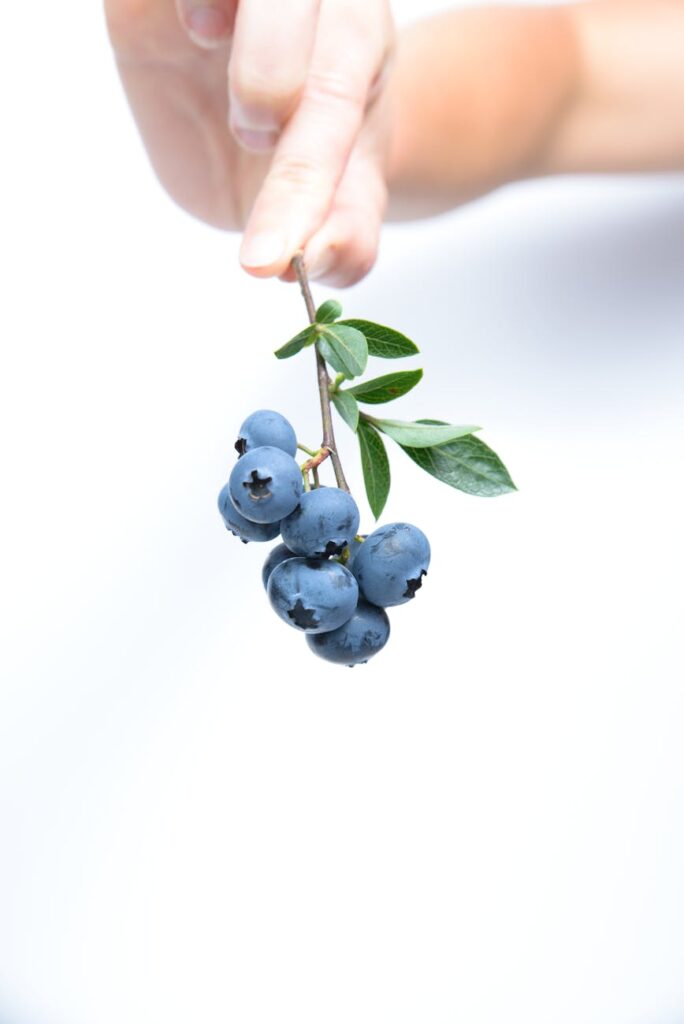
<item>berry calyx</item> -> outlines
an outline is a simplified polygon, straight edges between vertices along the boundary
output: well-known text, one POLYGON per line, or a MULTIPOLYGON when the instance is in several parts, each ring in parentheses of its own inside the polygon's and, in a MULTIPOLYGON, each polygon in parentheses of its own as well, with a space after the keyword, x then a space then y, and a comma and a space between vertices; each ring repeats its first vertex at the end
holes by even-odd
POLYGON ((357 579, 362 596, 368 601, 380 607, 388 607, 402 604, 414 598, 428 570, 430 562, 430 547, 426 535, 415 526, 405 523, 393 523, 381 527, 370 534, 355 554, 351 569, 357 579))
POLYGON ((281 619, 289 625, 306 633, 322 633, 336 629, 351 618, 357 605, 359 593, 357 582, 352 573, 338 562, 297 557, 283 561, 272 570, 268 583, 267 592, 272 606, 281 619))
POLYGON ((293 511, 299 502, 303 489, 303 482, 300 469, 294 458, 277 447, 263 446, 254 449, 238 459, 229 477, 229 492, 233 504, 245 518, 258 523, 271 523, 278 522, 293 511))

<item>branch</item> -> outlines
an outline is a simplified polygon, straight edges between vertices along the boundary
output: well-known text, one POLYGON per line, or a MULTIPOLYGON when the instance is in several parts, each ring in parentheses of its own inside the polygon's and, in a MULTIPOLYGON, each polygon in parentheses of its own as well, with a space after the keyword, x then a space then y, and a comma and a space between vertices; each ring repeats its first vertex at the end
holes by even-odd
MULTIPOLYGON (((346 481, 339 456, 337 452, 330 403, 330 383, 325 361, 319 352, 317 346, 314 346, 316 355, 317 371, 317 378, 320 401, 323 432, 323 437, 321 448, 324 453, 323 458, 330 456, 332 463, 338 487, 349 493, 349 488, 346 481)), ((314 325, 316 309, 312 297, 302 253, 298 251, 292 259, 292 263, 307 310, 310 322, 314 325)), ((316 468, 323 459, 319 459, 312 468, 316 468)))

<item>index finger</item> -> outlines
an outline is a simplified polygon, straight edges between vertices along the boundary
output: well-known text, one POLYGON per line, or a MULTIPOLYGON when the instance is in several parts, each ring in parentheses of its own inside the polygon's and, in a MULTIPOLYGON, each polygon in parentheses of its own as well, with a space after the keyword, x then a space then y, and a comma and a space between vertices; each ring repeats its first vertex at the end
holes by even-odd
POLYGON ((242 265, 257 277, 282 274, 295 251, 303 246, 325 219, 363 121, 370 87, 381 68, 386 55, 387 26, 384 22, 384 8, 378 4, 374 9, 379 15, 369 22, 368 4, 359 2, 352 5, 323 4, 311 63, 298 106, 287 125, 275 151, 271 166, 253 207, 245 232, 240 255, 242 265))
POLYGON ((242 144, 259 152, 273 148, 281 128, 294 109, 303 87, 315 40, 321 0, 289 0, 283 7, 270 0, 241 0, 238 9, 229 68, 230 120, 233 133, 242 144))

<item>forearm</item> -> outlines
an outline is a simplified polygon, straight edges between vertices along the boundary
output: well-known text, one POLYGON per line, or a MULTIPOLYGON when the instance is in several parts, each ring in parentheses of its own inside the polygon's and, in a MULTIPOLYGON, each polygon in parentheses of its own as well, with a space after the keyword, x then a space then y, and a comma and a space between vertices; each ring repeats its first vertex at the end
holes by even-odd
POLYGON ((389 172, 391 218, 420 216, 446 209, 507 182, 543 174, 600 171, 674 169, 684 166, 684 62, 680 51, 684 30, 684 4, 679 0, 596 0, 588 3, 549 8, 492 8, 450 12, 406 29, 401 38, 391 86, 393 106, 392 143, 389 172))
POLYGON ((597 0, 570 8, 580 62, 577 94, 561 121, 539 169, 541 173, 678 171, 684 168, 684 0, 597 0))

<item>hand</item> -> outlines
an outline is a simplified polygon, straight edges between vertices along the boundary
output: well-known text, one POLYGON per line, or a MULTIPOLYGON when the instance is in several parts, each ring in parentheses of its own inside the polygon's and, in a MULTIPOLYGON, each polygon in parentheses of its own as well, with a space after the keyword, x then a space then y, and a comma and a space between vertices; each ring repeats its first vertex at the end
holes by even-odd
POLYGON ((154 0, 104 0, 109 29, 123 83, 153 165, 163 185, 182 207, 216 227, 245 230, 240 255, 244 268, 254 275, 291 277, 290 259, 302 247, 311 276, 338 286, 353 284, 370 270, 376 258, 380 226, 386 202, 385 171, 389 141, 386 71, 395 41, 388 0, 291 0, 281 5, 265 0, 212 0, 212 7, 196 5, 190 0, 154 0))

